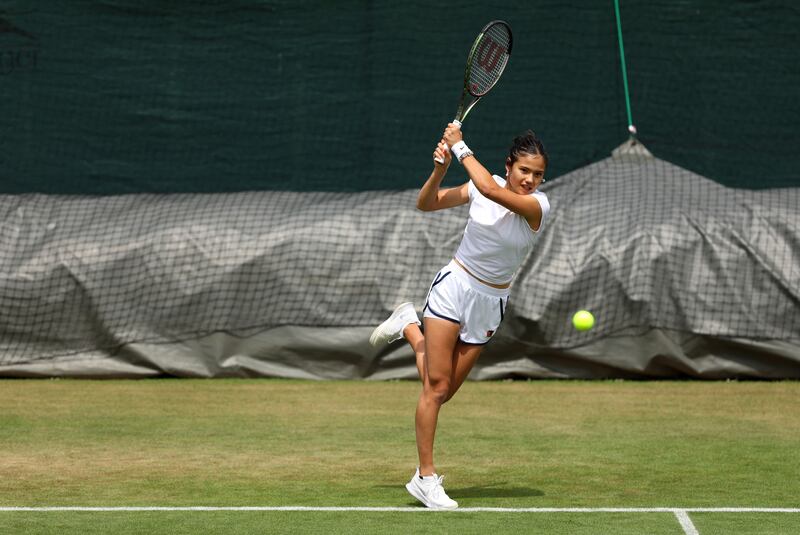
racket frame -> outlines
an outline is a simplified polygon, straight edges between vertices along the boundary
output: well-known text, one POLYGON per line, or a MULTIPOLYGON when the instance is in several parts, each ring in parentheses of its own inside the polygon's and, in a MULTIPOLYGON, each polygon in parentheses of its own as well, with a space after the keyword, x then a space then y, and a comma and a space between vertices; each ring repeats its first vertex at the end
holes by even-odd
MULTIPOLYGON (((474 41, 467 58, 462 91, 457 111, 455 118, 452 122, 460 128, 469 113, 478 101, 490 91, 499 80, 504 71, 511 53, 513 44, 513 34, 509 24, 503 20, 494 20, 485 25, 474 41), (472 70, 481 41, 486 32, 496 24, 500 24, 506 27, 509 37, 509 43, 507 51, 505 53, 507 57, 501 70, 491 85, 480 95, 473 93, 470 86, 470 79, 472 70), (474 99, 465 106, 468 94, 474 99)), ((436 162, 443 164, 445 159, 436 158, 436 162)))
POLYGON ((492 27, 497 24, 505 26, 509 36, 509 43, 508 48, 505 54, 510 57, 513 44, 513 36, 510 26, 506 21, 500 20, 494 20, 485 25, 474 41, 469 53, 466 65, 463 88, 456 115, 455 122, 460 126, 477 102, 490 91, 499 80, 507 64, 507 58, 501 71, 490 86, 482 94, 478 95, 472 92, 469 81, 477 52, 482 39, 486 32, 492 27), (465 106, 466 99, 467 95, 472 96, 474 100, 465 106))

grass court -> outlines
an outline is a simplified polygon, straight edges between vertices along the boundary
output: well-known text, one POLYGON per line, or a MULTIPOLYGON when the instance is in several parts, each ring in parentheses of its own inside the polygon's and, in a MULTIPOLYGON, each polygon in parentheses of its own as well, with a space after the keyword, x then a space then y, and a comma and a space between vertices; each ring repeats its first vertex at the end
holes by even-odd
POLYGON ((50 534, 63 533, 395 533, 427 530, 450 533, 646 534, 800 534, 800 382, 722 382, 538 381, 468 382, 442 411, 437 436, 437 467, 445 477, 445 489, 461 506, 458 512, 431 512, 418 505, 403 489, 416 463, 413 416, 419 385, 413 382, 321 382, 278 380, 130 380, 0 380, 0 533, 50 534))

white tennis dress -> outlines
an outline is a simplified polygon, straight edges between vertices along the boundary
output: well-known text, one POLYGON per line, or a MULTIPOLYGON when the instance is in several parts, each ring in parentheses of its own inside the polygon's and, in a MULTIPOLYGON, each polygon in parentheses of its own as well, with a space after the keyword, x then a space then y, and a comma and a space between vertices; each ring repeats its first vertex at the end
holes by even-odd
MULTIPOLYGON (((455 254, 455 258, 467 271, 453 260, 439 272, 431 285, 422 316, 448 320, 460 325, 460 338, 462 342, 472 344, 484 344, 488 342, 504 317, 509 295, 509 288, 498 289, 483 283, 477 279, 498 285, 508 284, 533 247, 536 232, 542 230, 550 208, 546 194, 538 191, 531 193, 538 201, 542 210, 542 218, 538 231, 533 231, 524 217, 483 196, 470 180, 468 187, 470 202, 469 216, 462 240, 455 254)), ((494 179, 499 186, 505 187, 506 181, 495 174, 494 179)))

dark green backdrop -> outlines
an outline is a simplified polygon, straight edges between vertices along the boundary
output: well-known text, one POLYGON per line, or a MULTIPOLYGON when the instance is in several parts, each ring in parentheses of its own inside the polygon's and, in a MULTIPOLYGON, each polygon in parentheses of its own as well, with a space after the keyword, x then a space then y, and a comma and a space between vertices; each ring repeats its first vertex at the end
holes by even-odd
MULTIPOLYGON (((170 192, 269 189, 320 190, 402 189, 417 187, 428 174, 432 148, 456 107, 466 53, 477 31, 491 18, 506 18, 515 32, 515 47, 508 69, 496 89, 476 107, 464 128, 471 146, 490 169, 501 171, 505 149, 512 136, 530 126, 543 137, 551 155, 550 178, 602 158, 628 137, 612 1, 464 2, 455 7, 424 2, 245 0, 120 0, 0 1, 0 191, 103 194, 148 191, 170 192)), ((795 1, 710 1, 620 0, 634 116, 642 140, 655 155, 733 187, 760 188, 799 186, 800 78, 800 9, 795 1)))

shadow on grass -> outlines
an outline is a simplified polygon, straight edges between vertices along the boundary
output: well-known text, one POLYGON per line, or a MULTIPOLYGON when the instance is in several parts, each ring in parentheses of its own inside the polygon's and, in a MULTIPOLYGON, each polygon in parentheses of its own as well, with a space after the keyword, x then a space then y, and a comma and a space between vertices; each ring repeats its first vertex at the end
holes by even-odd
MULTIPOLYGON (((499 482, 485 485, 457 488, 447 488, 448 495, 452 498, 509 498, 545 496, 541 490, 527 487, 506 487, 506 482, 499 482)), ((398 489, 398 485, 379 485, 374 488, 398 489)))
POLYGON ((490 484, 468 487, 447 489, 448 495, 452 498, 503 498, 526 497, 545 496, 541 490, 527 487, 506 487, 504 482, 490 484))

